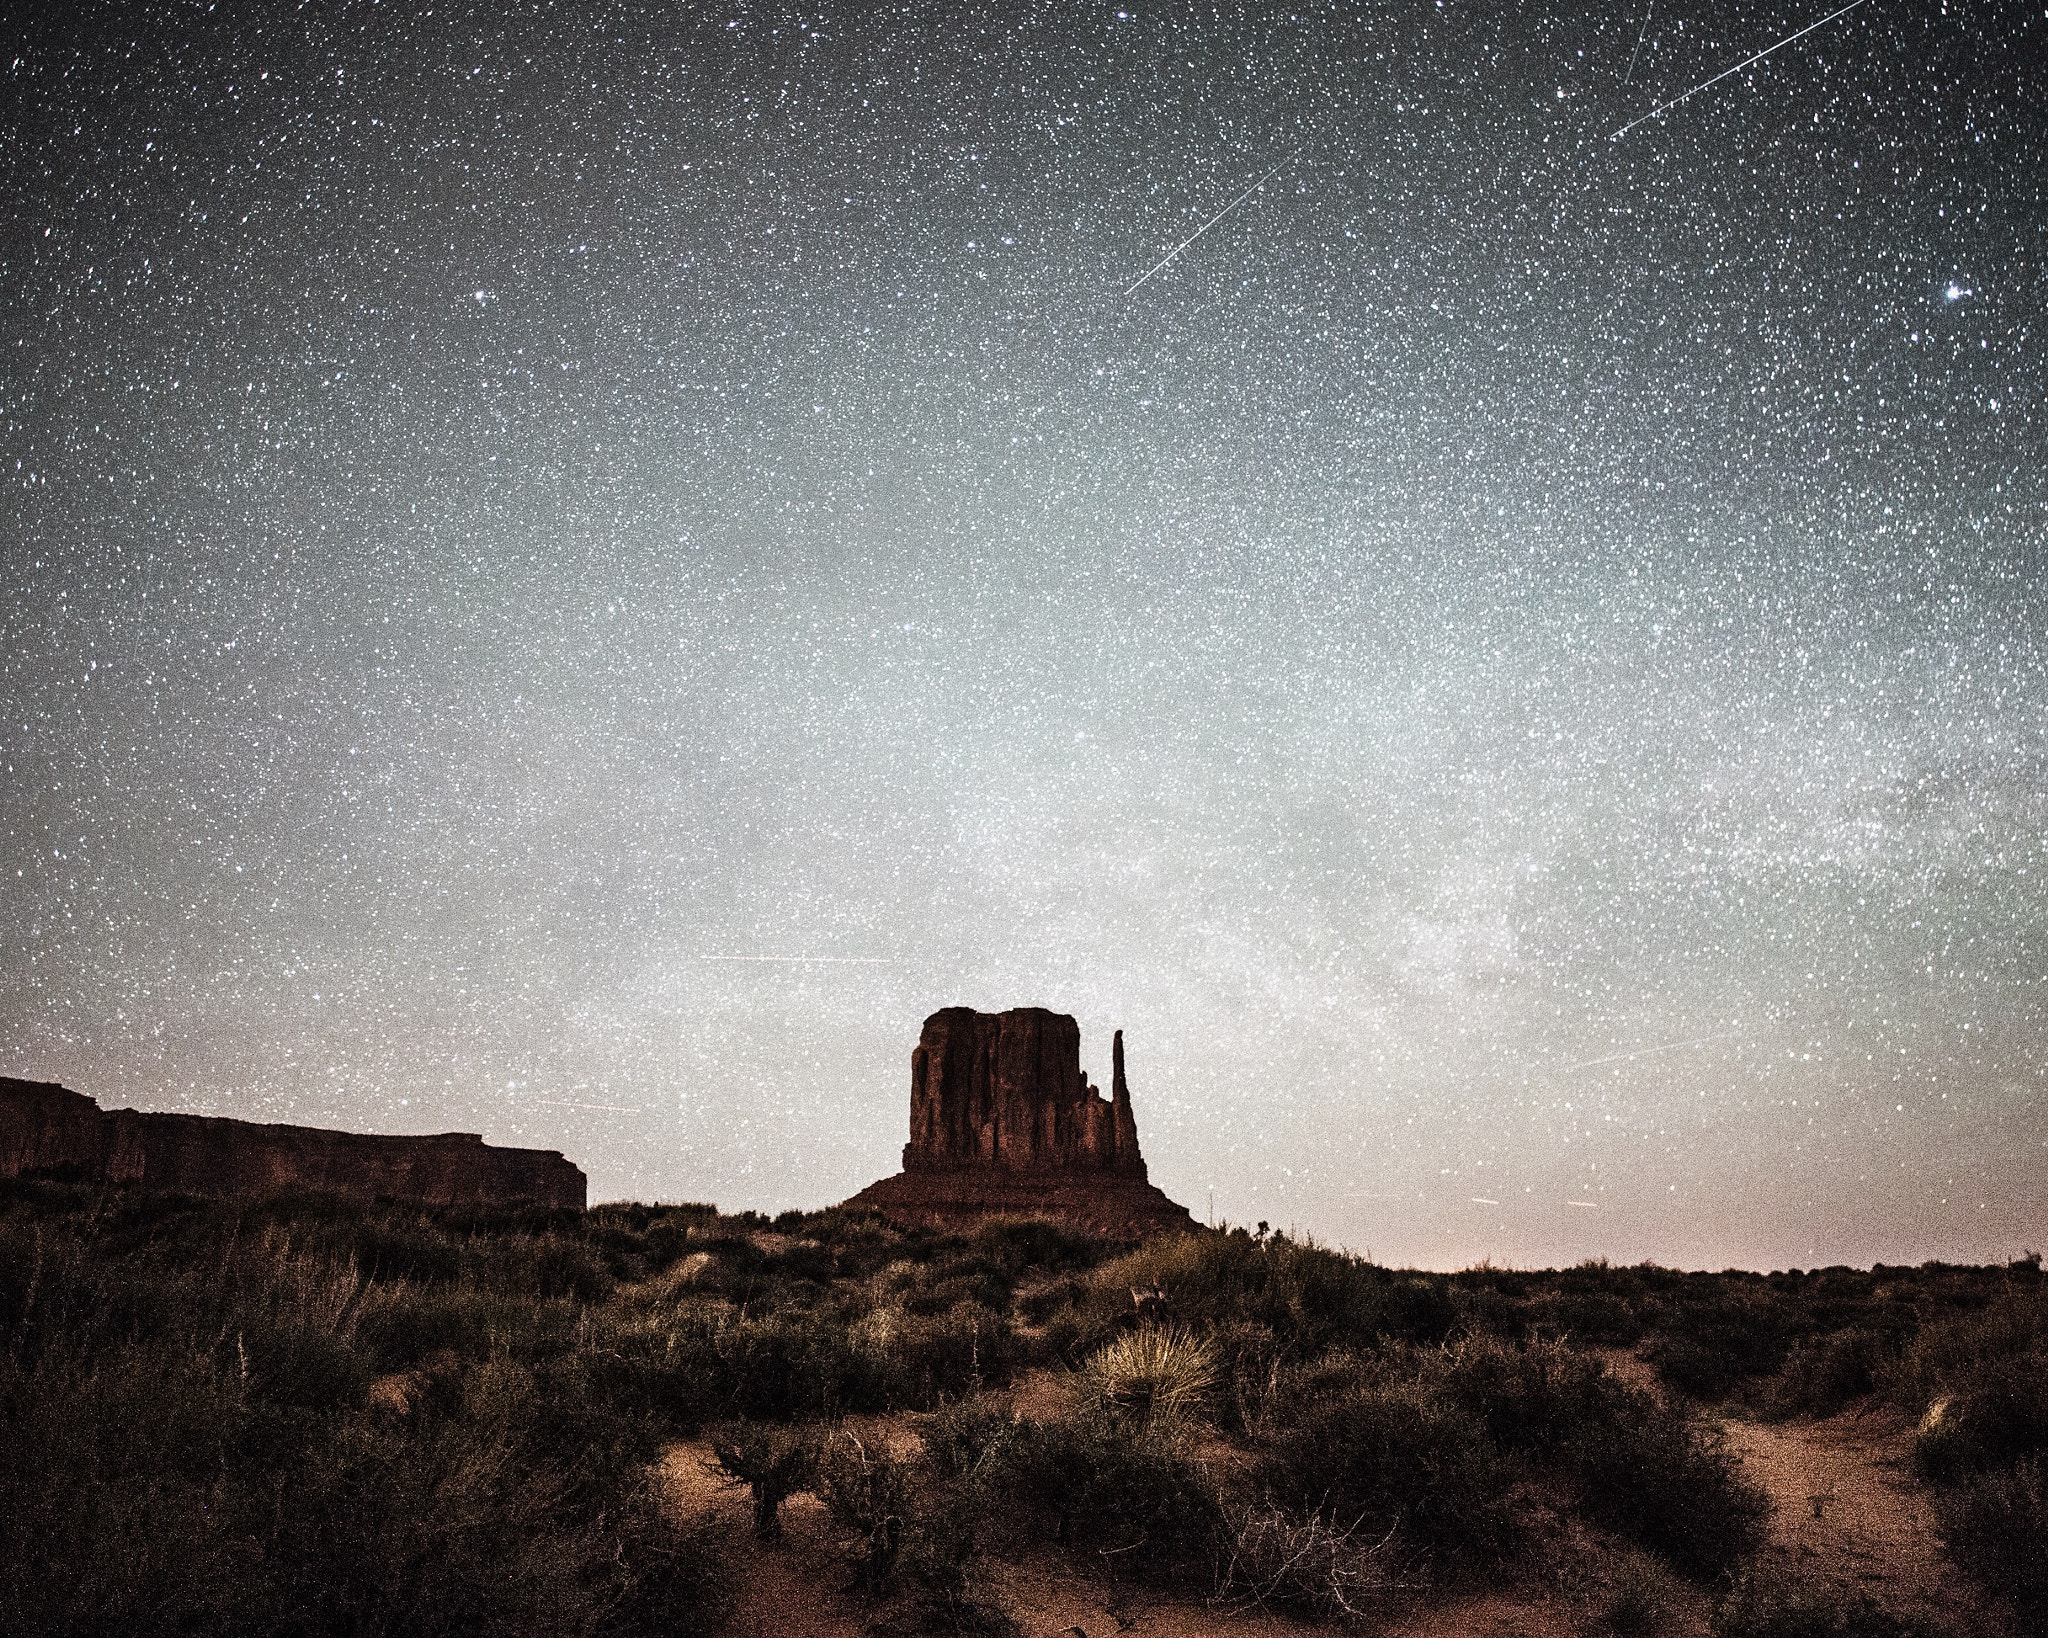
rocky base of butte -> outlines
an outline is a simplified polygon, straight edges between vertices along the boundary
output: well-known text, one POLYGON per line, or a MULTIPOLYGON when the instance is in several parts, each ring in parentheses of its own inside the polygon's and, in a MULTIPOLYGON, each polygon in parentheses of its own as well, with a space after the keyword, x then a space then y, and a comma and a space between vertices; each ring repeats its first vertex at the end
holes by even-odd
POLYGON ((1115 1036, 1112 1096, 1106 1100, 1079 1069, 1079 1028, 1074 1018, 1034 1007, 990 1015, 957 1006, 929 1017, 912 1057, 911 1132, 900 1173, 869 1186, 845 1203, 876 1210, 898 1223, 947 1230, 966 1229, 991 1216, 1038 1217, 1109 1238, 1136 1239, 1164 1231, 1194 1227, 1190 1214, 1147 1180, 1125 1078, 1122 1033, 1115 1036))

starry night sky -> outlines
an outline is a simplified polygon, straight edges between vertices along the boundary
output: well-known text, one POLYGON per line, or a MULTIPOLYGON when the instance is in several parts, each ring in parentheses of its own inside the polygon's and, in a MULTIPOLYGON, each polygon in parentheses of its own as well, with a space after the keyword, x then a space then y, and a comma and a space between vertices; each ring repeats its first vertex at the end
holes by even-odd
POLYGON ((562 1148, 607 1197, 818 1206, 896 1168, 917 1028, 941 1004, 1072 1011, 1098 1082, 1120 1026, 1152 1177, 1201 1216, 1264 1219, 1395 1261, 1640 1259, 1709 1266, 2006 1258, 2048 1240, 2048 170, 2048 18, 2041 5, 1873 0, 1614 140, 1610 132, 1827 12, 1720 0, 1549 9, 1442 0, 1246 12, 1137 4, 796 11, 570 4, 126 4, 18 13, 0 86, 0 848, 0 1072, 63 1081, 104 1103, 562 1148), (1274 166, 1272 177, 1134 291, 1138 277, 1274 166))

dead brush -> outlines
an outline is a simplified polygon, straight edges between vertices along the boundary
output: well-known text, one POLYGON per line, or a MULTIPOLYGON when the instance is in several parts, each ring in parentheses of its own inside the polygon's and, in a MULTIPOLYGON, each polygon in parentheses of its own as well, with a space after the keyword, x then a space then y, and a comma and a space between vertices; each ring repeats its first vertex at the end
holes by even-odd
POLYGON ((1139 1425, 1194 1416, 1203 1410, 1217 1382, 1215 1354, 1207 1342, 1181 1329, 1143 1325, 1100 1348, 1083 1367, 1078 1376, 1085 1390, 1120 1419, 1139 1425))
POLYGON ((774 1424, 739 1422, 715 1432, 710 1440, 713 1458, 705 1469, 735 1486, 744 1485, 751 1494, 753 1534, 764 1542, 781 1539, 781 1506, 790 1497, 815 1485, 819 1452, 819 1438, 812 1429, 774 1424))
POLYGON ((1299 1515, 1270 1503, 1247 1510, 1232 1539, 1212 1604, 1233 1614, 1268 1606, 1294 1609, 1331 1623, 1366 1620, 1386 1599, 1415 1585, 1400 1573, 1393 1531, 1371 1536, 1357 1524, 1342 1527, 1319 1511, 1299 1515))
POLYGON ((816 1489, 836 1524, 848 1534, 848 1546, 857 1559, 860 1584, 872 1593, 882 1590, 894 1577, 910 1506, 910 1474, 906 1464, 878 1441, 872 1448, 850 1429, 841 1429, 826 1441, 817 1459, 816 1489))

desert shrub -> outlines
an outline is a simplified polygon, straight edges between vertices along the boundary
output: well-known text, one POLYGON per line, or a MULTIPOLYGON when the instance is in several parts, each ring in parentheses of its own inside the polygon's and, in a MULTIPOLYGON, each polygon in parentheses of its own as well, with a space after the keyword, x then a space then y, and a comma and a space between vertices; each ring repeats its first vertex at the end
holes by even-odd
POLYGON ((2048 1510, 2043 1510, 2043 1456, 2048 1453, 2048 1310, 2033 1265, 2013 1269, 1981 1309, 1948 1314, 1924 1326, 1899 1363, 1891 1388, 1896 1399, 1908 1405, 1927 1402, 1913 1447, 1918 1474, 1943 1488, 1935 1505, 1946 1547, 1959 1566, 2035 1620, 2048 1613, 2048 1510))
POLYGON ((1772 1389, 1771 1408, 1782 1414, 1832 1415, 1853 1401, 1875 1393, 1895 1351, 1886 1337, 1874 1329, 1858 1327, 1802 1340, 1793 1346, 1772 1389))
POLYGON ((668 1207, 648 1222, 641 1234, 641 1248, 650 1270, 657 1272, 690 1253, 692 1231, 716 1221, 716 1207, 708 1205, 685 1204, 668 1207))
POLYGON ((1902 1407, 1918 1416, 1938 1396, 1966 1391, 1986 1368, 2004 1361, 2048 1358, 2048 1301, 2034 1280, 2007 1283, 1979 1308, 1941 1315, 1924 1324, 1904 1351, 1890 1382, 1893 1396, 1902 1407))
POLYGON ((887 1585, 894 1576, 908 1518, 911 1483, 908 1465, 879 1443, 861 1439, 855 1432, 841 1429, 824 1442, 816 1461, 816 1490, 836 1524, 848 1534, 863 1586, 876 1591, 887 1585))
POLYGON ((1156 1417, 1167 1419, 1194 1417, 1204 1409, 1217 1382, 1214 1352, 1206 1342, 1183 1330, 1145 1325, 1114 1340, 1089 1357, 1078 1378, 1084 1390, 1111 1414, 1140 1425, 1156 1417))
POLYGON ((735 1422, 718 1430, 712 1435, 713 1472, 732 1484, 747 1486, 750 1495, 753 1532, 761 1540, 777 1540, 781 1534, 780 1512, 789 1497, 812 1487, 817 1477, 820 1442, 815 1430, 767 1423, 735 1422))
POLYGON ((1017 1629, 983 1584, 983 1552, 991 1514, 1004 1503, 1005 1463, 1015 1426, 1009 1415, 982 1399, 951 1402, 922 1420, 923 1458, 913 1463, 851 1431, 842 1429, 823 1447, 816 1488, 842 1531, 859 1570, 857 1585, 890 1605, 869 1622, 871 1633, 935 1632, 1009 1638, 1017 1629))
POLYGON ((1958 1565, 1984 1585, 2007 1598, 2032 1622, 2048 1618, 2048 1489, 2044 1489, 2044 1461, 2038 1454, 2001 1468, 1975 1474, 1937 1499, 1937 1515, 1945 1545, 1958 1565))
POLYGON ((917 1315, 889 1305, 874 1309, 843 1332, 871 1376, 870 1403, 853 1408, 926 1408, 947 1400, 1009 1383, 1023 1353, 1009 1317, 969 1301, 935 1315, 917 1315))
POLYGON ((887 1351, 898 1372, 901 1385, 898 1403, 921 1408, 986 1387, 1003 1387, 1011 1381, 1021 1353, 1009 1316, 968 1300, 934 1316, 908 1318, 896 1328, 887 1351))
POLYGON ((246 1392, 277 1404, 316 1410, 361 1404, 370 1375, 363 1355, 343 1334, 299 1324, 260 1310, 250 1314, 236 1332, 237 1366, 246 1392))
POLYGON ((919 1429, 928 1459, 936 1471, 946 1479, 972 1478, 982 1472, 987 1464, 1000 1458, 1002 1446, 1016 1433, 1017 1421, 1009 1412, 978 1396, 947 1402, 923 1419, 919 1429))
POLYGON ((448 1351, 465 1357, 486 1354, 501 1343, 546 1347, 551 1333, 556 1346, 564 1345, 575 1323, 575 1312, 568 1304, 544 1304, 462 1286, 421 1286, 397 1280, 368 1285, 355 1315, 354 1339, 375 1370, 402 1370, 432 1355, 448 1351))
POLYGON ((1405 1549, 1453 1566, 1493 1562, 1508 1554, 1513 1534, 1503 1497, 1511 1475, 1508 1465, 1481 1420, 1433 1385, 1381 1370, 1339 1364, 1298 1376, 1282 1398, 1295 1398, 1287 1420, 1264 1437, 1255 1475, 1274 1500, 1302 1515, 1322 1511, 1341 1528, 1359 1530, 1372 1541, 1394 1534, 1405 1549))
POLYGON ((1016 1638, 1020 1630, 986 1583, 975 1515, 933 1506, 918 1509, 898 1557, 893 1587, 894 1607, 869 1623, 868 1631, 877 1638, 898 1634, 944 1634, 956 1638, 1016 1638))
POLYGON ((1386 1341, 1440 1342, 1462 1323, 1467 1307, 1446 1276, 1391 1273, 1348 1255, 1282 1235, 1256 1237, 1236 1230, 1162 1237, 1097 1269, 1075 1323, 1074 1342, 1088 1352, 1129 1321, 1131 1288, 1164 1290, 1172 1323, 1208 1330, 1242 1321, 1266 1327, 1296 1356, 1312 1355, 1336 1346, 1364 1347, 1386 1341))
POLYGON ((1574 1479, 1586 1515, 1694 1575, 1711 1577, 1729 1569, 1757 1545, 1769 1507, 1763 1494, 1740 1476, 1737 1465, 1691 1417, 1614 1378, 1600 1361, 1557 1343, 1533 1342, 1519 1348, 1490 1338, 1470 1338, 1424 1362, 1422 1382, 1477 1421, 1500 1452, 1541 1464, 1574 1479))
POLYGON ((1257 1430, 1271 1410, 1278 1389, 1284 1355, 1283 1344, 1267 1325, 1241 1321, 1218 1326, 1206 1339, 1216 1359, 1218 1423, 1229 1432, 1243 1434, 1257 1430))
POLYGON ((461 1254, 457 1243, 438 1225, 422 1217, 403 1218, 395 1214, 358 1220, 353 1224, 349 1248, 356 1266, 366 1280, 407 1281, 430 1284, 444 1284, 456 1280, 461 1272, 461 1254))
POLYGON ((1090 1269, 1104 1260, 1107 1249, 1105 1242, 1040 1219, 996 1218, 979 1223, 967 1238, 967 1250, 974 1259, 1013 1279, 1032 1269, 1056 1275, 1090 1269))
POLYGON ((991 1310, 1008 1311, 1013 1286, 1008 1276, 976 1258, 951 1254, 923 1263, 900 1260, 887 1266, 878 1282, 889 1305, 922 1316, 942 1313, 962 1303, 971 1302, 991 1310))
POLYGON ((1478 1418, 1501 1451, 1547 1460, 1575 1450, 1588 1426, 1603 1419, 1617 1384, 1599 1360, 1557 1342, 1534 1341, 1520 1346, 1489 1337, 1466 1337, 1425 1365, 1452 1402, 1478 1418))
POLYGON ((1631 1346, 1641 1338, 1645 1328, 1642 1319, 1627 1299, 1607 1291, 1564 1291, 1538 1307, 1530 1318, 1555 1334, 1585 1344, 1631 1346))
POLYGON ((1702 1429, 1679 1408, 1661 1405, 1644 1392, 1607 1378, 1598 1411, 1579 1420, 1559 1458, 1579 1481, 1582 1509, 1590 1519, 1659 1554, 1684 1573, 1706 1579, 1731 1571, 1760 1545, 1771 1507, 1766 1495, 1740 1474, 1738 1463, 1722 1447, 1717 1436, 1702 1429))
POLYGON ((1610 1569, 1595 1605, 1593 1621, 1595 1630, 1619 1638, 1657 1638, 1677 1626, 1683 1600, 1683 1589, 1657 1558, 1637 1551, 1620 1554, 1610 1569))
POLYGON ((573 1233, 551 1231, 539 1234, 518 1233, 473 1237, 462 1246, 465 1279, 486 1289, 542 1298, 567 1298, 586 1303, 599 1300, 609 1293, 613 1281, 597 1256, 573 1233))
POLYGON ((2020 1356, 1980 1363, 1962 1377, 1957 1391, 1937 1398, 1922 1419, 1914 1446, 1915 1467, 1921 1476, 1938 1483, 1956 1483, 1974 1473, 2009 1464, 2048 1449, 2048 1357, 2020 1356))
MULTIPOLYGON (((603 1390, 601 1332, 520 1272, 509 1291, 458 1284, 421 1247, 455 1246, 468 1267, 474 1235, 418 1213, 324 1201, 176 1202, 97 1191, 86 1197, 0 1195, 0 1507, 0 1630, 28 1635, 131 1630, 283 1635, 604 1633, 703 1628, 722 1598, 716 1565, 704 1543, 663 1525, 646 1493, 656 1425, 603 1390), (394 1365, 416 1365, 433 1390, 370 1396, 368 1382, 394 1365), (406 1278, 369 1273, 404 1266, 406 1278)), ((519 1221, 516 1234, 562 1234, 561 1223, 519 1221)), ((512 1261, 531 1272, 530 1246, 512 1261)))
POLYGON ((1296 1514, 1267 1502, 1244 1511, 1225 1546, 1215 1602, 1226 1608, 1273 1607, 1296 1610, 1323 1621, 1363 1621, 1391 1595, 1407 1586, 1395 1562, 1393 1533, 1374 1538, 1355 1525, 1335 1524, 1319 1510, 1296 1514))
POLYGON ((1722 1318, 1711 1329, 1695 1333, 1682 1330, 1658 1335, 1648 1348, 1648 1357, 1666 1384, 1697 1399, 1714 1401, 1726 1399, 1757 1377, 1773 1373, 1785 1357, 1782 1349, 1755 1347, 1739 1325, 1722 1318))
POLYGON ((1713 1638, 1938 1638, 1938 1631, 1918 1619, 1889 1612, 1862 1593, 1851 1594, 1833 1585, 1801 1582, 1783 1574, 1751 1572, 1739 1577, 1728 1597, 1715 1610, 1712 1619, 1713 1638))
POLYGON ((1057 1318, 1063 1320, 1079 1334, 1074 1310, 1088 1298, 1089 1286, 1085 1279, 1077 1275, 1069 1274, 1015 1294, 1013 1302, 1016 1313, 1029 1324, 1042 1327, 1057 1318))
POLYGON ((1155 1426, 1136 1428, 1104 1416, 1082 1412, 1039 1422, 1019 1422, 1001 1449, 1001 1463, 988 1482, 1024 1503, 1060 1545, 1098 1553, 1115 1568, 1155 1571, 1204 1561, 1213 1546, 1221 1516, 1219 1497, 1206 1471, 1179 1439, 1155 1426))
POLYGON ((696 1363, 717 1385, 718 1396, 734 1414, 751 1419, 787 1420, 797 1416, 828 1417, 848 1411, 885 1409, 897 1396, 897 1368, 888 1350, 863 1346, 844 1326, 823 1315, 772 1313, 723 1323, 699 1321, 678 1331, 681 1346, 696 1355, 696 1363))

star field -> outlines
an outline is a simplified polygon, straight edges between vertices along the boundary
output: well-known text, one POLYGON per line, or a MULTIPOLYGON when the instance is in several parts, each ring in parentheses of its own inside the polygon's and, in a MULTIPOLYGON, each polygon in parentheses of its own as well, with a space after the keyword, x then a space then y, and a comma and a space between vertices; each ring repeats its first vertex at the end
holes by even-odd
POLYGON ((2009 1258, 2048 1235, 2048 314, 2048 11, 1874 0, 1615 138, 1623 125, 1825 14, 1757 3, 1535 10, 1404 2, 1288 11, 1123 7, 121 6, 37 16, 0 77, 0 757, 0 1068, 131 1105, 562 1148, 607 1196, 819 1206, 894 1168, 916 1028, 941 1004, 1073 1011, 1096 1080, 1120 1026, 1152 1178, 1201 1215, 1273 1220, 1396 1261, 1635 1259, 1716 1266, 2009 1258))

